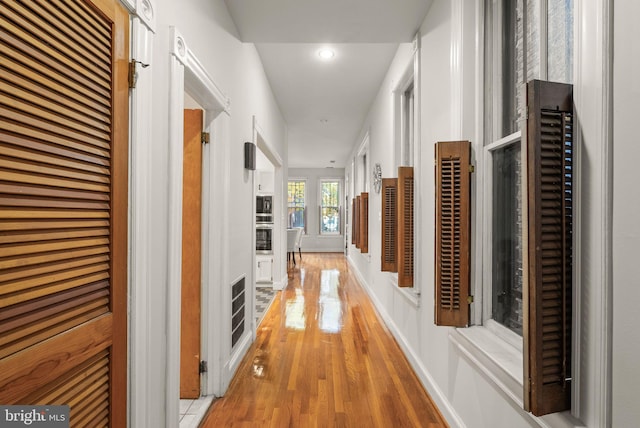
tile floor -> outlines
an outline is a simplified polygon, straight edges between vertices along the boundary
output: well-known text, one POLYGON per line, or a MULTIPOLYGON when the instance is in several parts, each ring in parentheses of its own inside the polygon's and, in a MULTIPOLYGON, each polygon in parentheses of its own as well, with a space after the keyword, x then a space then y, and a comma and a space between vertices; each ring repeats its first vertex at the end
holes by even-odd
POLYGON ((275 290, 270 287, 256 287, 256 325, 259 325, 266 312, 270 306, 278 290, 275 290))
POLYGON ((202 397, 196 400, 190 399, 180 399, 180 428, 197 428, 204 417, 208 409, 214 398, 213 396, 205 396, 207 397, 202 397))

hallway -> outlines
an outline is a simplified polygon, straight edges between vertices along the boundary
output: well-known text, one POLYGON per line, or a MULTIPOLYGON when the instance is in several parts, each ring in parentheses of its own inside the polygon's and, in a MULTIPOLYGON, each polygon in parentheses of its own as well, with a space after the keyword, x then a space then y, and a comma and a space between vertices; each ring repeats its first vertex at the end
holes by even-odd
POLYGON ((289 271, 289 284, 278 296, 259 327, 256 340, 245 357, 225 396, 214 403, 202 427, 256 426, 291 427, 321 426, 372 427, 444 427, 446 423, 418 380, 392 336, 381 322, 368 297, 349 270, 346 259, 342 253, 304 254, 301 263, 289 271))

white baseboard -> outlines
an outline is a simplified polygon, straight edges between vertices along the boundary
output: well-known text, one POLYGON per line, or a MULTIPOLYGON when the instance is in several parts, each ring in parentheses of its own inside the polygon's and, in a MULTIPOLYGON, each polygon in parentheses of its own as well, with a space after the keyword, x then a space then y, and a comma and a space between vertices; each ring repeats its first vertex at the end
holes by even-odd
POLYGON ((433 378, 427 370, 422 364, 419 358, 377 297, 372 291, 361 272, 351 259, 347 258, 352 272, 354 272, 359 282, 370 298, 386 326, 390 330, 422 384, 434 401, 440 411, 452 428, 465 428, 466 426, 444 394, 437 385, 433 378))
POLYGON ((253 341, 253 335, 250 331, 246 331, 242 338, 235 348, 226 364, 224 366, 225 373, 223 389, 223 395, 225 394, 229 384, 236 372, 242 360, 248 351, 253 341))

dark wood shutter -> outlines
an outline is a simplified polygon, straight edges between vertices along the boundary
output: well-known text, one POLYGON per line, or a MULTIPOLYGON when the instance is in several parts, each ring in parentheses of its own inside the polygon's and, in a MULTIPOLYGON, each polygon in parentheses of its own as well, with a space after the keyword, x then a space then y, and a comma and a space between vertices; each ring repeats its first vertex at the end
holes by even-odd
POLYGON ((436 195, 435 286, 435 325, 463 327, 469 324, 470 264, 470 226, 471 222, 470 199, 470 154, 471 146, 469 141, 456 141, 452 142, 438 142, 435 147, 436 169, 436 195))
POLYGON ((382 205, 381 209, 382 213, 381 253, 381 271, 397 272, 397 263, 396 259, 397 255, 397 178, 384 178, 381 185, 382 201, 382 205))
POLYGON ((356 210, 356 200, 354 197, 352 200, 352 211, 351 232, 351 243, 355 245, 356 243, 356 219, 357 215, 356 210))
POLYGON ((360 231, 359 236, 361 253, 368 253, 368 207, 369 201, 367 192, 363 192, 360 196, 360 208, 359 212, 360 216, 360 231))
POLYGON ((413 287, 414 261, 414 180, 413 167, 399 167, 397 183, 398 187, 397 198, 398 199, 397 210, 398 238, 397 251, 398 285, 401 287, 413 287))
POLYGON ((354 209, 355 217, 354 227, 355 239, 355 244, 356 248, 360 248, 360 212, 361 205, 360 196, 358 195, 355 199, 355 211, 354 209))
POLYGON ((528 284, 525 290, 524 317, 524 386, 525 408, 537 416, 570 409, 571 403, 572 254, 573 174, 573 102, 571 85, 534 80, 527 84, 528 117, 526 134, 527 176, 527 226, 528 254, 526 258, 528 284))
POLYGON ((70 406, 70 426, 75 427, 126 426, 127 368, 127 283, 128 89, 127 80, 129 16, 118 1, 44 0, 18 1, 5 0, 0 9, 0 42, 2 53, 0 69, 0 249, 0 404, 66 404, 70 406))

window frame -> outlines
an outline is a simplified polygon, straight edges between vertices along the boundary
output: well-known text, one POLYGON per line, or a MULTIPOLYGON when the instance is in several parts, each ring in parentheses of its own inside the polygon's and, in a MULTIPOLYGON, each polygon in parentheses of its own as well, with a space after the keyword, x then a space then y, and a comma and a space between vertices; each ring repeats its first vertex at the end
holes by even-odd
MULTIPOLYGON (((521 131, 517 131, 509 135, 483 147, 483 162, 484 166, 483 173, 483 205, 482 209, 484 221, 481 232, 482 252, 484 260, 493 260, 492 230, 493 210, 493 154, 496 150, 513 145, 519 145, 521 150, 521 158, 523 157, 522 148, 523 144, 521 131)), ((482 270, 482 278, 481 293, 482 297, 480 315, 481 313, 480 325, 486 326, 492 332, 504 340, 521 353, 523 349, 523 337, 512 331, 492 318, 493 277, 492 266, 486 264, 482 270)), ((526 189, 522 190, 522 195, 526 195, 526 189)), ((521 185, 526 186, 524 178, 521 185)))
MULTIPOLYGON (((584 417, 581 407, 582 396, 589 395, 581 391, 588 387, 588 381, 580 380, 580 309, 575 306, 579 275, 574 274, 573 350, 571 363, 574 371, 571 388, 572 402, 570 411, 547 414, 543 420, 524 410, 524 336, 520 336, 491 318, 491 303, 492 299, 491 270, 483 268, 491 258, 492 184, 492 152, 501 147, 519 142, 523 159, 522 165, 524 176, 522 181, 523 195, 526 195, 526 151, 521 149, 526 145, 525 125, 526 119, 526 107, 519 119, 521 129, 500 138, 502 111, 502 98, 500 53, 502 49, 501 28, 493 22, 488 26, 485 4, 491 1, 499 5, 497 0, 485 0, 477 18, 477 26, 482 34, 477 64, 478 82, 481 86, 476 93, 479 98, 476 102, 479 110, 477 117, 477 141, 473 148, 478 152, 478 170, 475 187, 477 194, 471 208, 478 217, 473 223, 473 250, 476 254, 472 267, 471 292, 475 297, 471 309, 470 326, 466 328, 453 328, 449 336, 449 341, 465 355, 501 390, 534 422, 546 426, 560 427, 573 426, 576 418, 584 417), (491 121, 487 120, 486 115, 491 115, 491 121)), ((538 79, 546 80, 548 75, 547 52, 547 4, 548 0, 540 0, 538 10, 540 70, 538 79)), ((579 269, 579 227, 577 221, 574 225, 574 273, 579 269)), ((577 19, 580 5, 573 0, 573 33, 575 37, 580 26, 577 19)), ((576 82, 575 67, 579 54, 576 50, 573 59, 573 75, 576 82)), ((576 168, 579 168, 578 147, 574 155, 576 168)), ((579 195, 575 195, 574 204, 579 207, 579 195)), ((579 171, 576 176, 576 187, 579 186, 579 171)), ((577 123, 574 134, 579 135, 577 123)), ((581 215, 576 208, 576 219, 581 215)))
MULTIPOLYGON (((421 153, 420 139, 421 135, 421 91, 420 72, 421 68, 420 45, 421 36, 418 31, 411 42, 411 55, 399 80, 392 92, 393 112, 394 150, 393 169, 396 173, 393 178, 397 178, 397 169, 401 166, 407 166, 414 167, 414 219, 421 219, 421 198, 417 196, 418 184, 422 182, 420 168, 416 166, 416 159, 420 159, 421 153), (406 91, 413 85, 413 110, 408 119, 406 91), (413 132, 407 133, 407 125, 413 132)), ((419 263, 414 263, 422 257, 422 241, 416 238, 421 236, 422 230, 421 221, 414 221, 414 261, 413 283, 412 287, 398 287, 398 272, 387 272, 394 289, 398 291, 416 308, 420 307, 420 301, 422 278, 423 273, 419 263)))
MULTIPOLYGON (((317 195, 319 208, 318 213, 318 237, 335 237, 343 235, 343 208, 341 202, 342 195, 344 192, 344 180, 340 177, 321 177, 317 179, 318 184, 317 195), (338 193, 337 197, 338 207, 338 232, 323 232, 322 227, 322 209, 324 208, 322 200, 322 189, 323 183, 334 183, 334 182, 338 183, 338 193)), ((328 206, 326 207, 333 208, 333 206, 328 206)))
MULTIPOLYGON (((289 196, 289 182, 304 182, 304 206, 302 207, 303 215, 303 234, 306 235, 307 233, 307 215, 308 197, 308 193, 307 189, 308 179, 304 177, 289 177, 287 180, 287 217, 289 217, 289 208, 293 208, 289 204, 288 200, 289 196)), ((289 219, 287 218, 287 226, 289 225, 289 219)))

